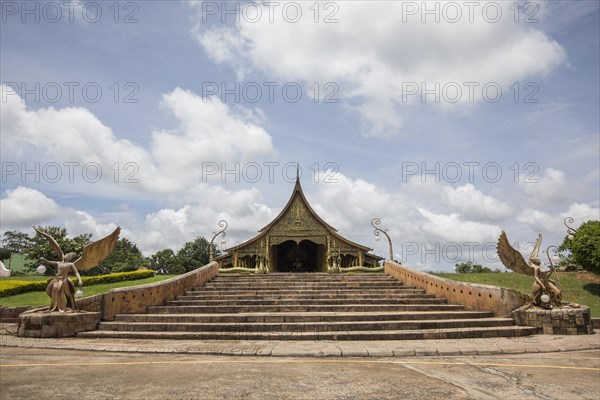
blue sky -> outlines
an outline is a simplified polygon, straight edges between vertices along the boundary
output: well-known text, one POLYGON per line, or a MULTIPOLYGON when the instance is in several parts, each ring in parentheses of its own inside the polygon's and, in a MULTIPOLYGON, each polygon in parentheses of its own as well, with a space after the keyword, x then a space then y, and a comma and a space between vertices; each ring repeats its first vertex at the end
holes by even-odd
POLYGON ((1 48, 2 113, 1 130, 2 181, 0 231, 17 229, 32 233, 31 224, 66 226, 71 234, 91 231, 98 238, 117 226, 147 254, 169 247, 175 249, 198 236, 210 236, 222 217, 229 222, 228 245, 250 238, 280 212, 292 190, 296 161, 303 170, 302 184, 312 206, 342 234, 385 255, 387 246, 374 240, 369 220, 378 216, 394 240, 396 257, 419 269, 452 270, 454 262, 470 260, 497 267, 492 246, 502 229, 525 250, 538 232, 544 234, 544 245, 559 244, 565 233, 563 218, 573 216, 576 225, 599 217, 600 99, 599 7, 597 1, 465 2, 421 2, 282 2, 270 11, 266 3, 193 1, 53 2, 2 1, 1 48))

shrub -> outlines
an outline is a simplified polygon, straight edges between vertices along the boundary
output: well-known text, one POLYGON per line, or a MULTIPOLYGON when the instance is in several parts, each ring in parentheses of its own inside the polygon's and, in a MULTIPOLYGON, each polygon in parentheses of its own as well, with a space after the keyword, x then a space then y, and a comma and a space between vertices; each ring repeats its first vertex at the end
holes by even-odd
MULTIPOLYGON (((143 279, 155 276, 154 275, 154 271, 150 270, 140 270, 142 271, 121 272, 103 275, 95 276, 88 276, 82 277, 83 285, 88 286, 100 284, 105 284, 118 282, 123 281, 143 279)), ((77 278, 70 278, 76 283, 77 283, 77 278)))
POLYGON ((27 292, 36 291, 43 291, 46 289, 48 282, 46 281, 31 281, 9 280, 0 280, 0 297, 10 296, 27 292))

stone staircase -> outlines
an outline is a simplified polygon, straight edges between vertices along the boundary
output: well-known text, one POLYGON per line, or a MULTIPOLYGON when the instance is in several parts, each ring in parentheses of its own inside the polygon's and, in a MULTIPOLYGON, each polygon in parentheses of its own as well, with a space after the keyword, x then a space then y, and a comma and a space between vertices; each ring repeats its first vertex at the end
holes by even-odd
POLYGON ((509 337, 530 335, 537 332, 533 327, 516 326, 512 318, 498 318, 488 311, 466 311, 463 306, 447 304, 446 299, 426 294, 423 290, 408 286, 384 274, 333 275, 320 273, 287 274, 273 273, 265 275, 219 275, 202 287, 198 287, 161 306, 149 307, 146 314, 129 314, 117 315, 114 321, 101 322, 98 330, 79 333, 79 337, 104 338, 230 340, 377 340, 450 339, 484 337, 509 337))

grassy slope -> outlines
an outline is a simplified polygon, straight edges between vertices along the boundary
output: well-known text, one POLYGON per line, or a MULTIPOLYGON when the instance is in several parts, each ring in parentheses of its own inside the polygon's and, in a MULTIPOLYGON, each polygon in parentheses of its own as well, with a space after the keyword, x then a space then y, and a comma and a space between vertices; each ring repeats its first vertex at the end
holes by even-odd
MULTIPOLYGON (((49 298, 45 292, 37 291, 39 292, 30 292, 8 297, 0 298, 0 306, 12 307, 17 306, 40 306, 49 305, 49 298)), ((85 286, 82 288, 85 297, 91 296, 109 291, 110 289, 124 287, 140 285, 161 281, 170 278, 174 277, 174 275, 160 275, 151 278, 129 281, 118 282, 114 283, 89 286, 85 286)), ((46 280, 50 277, 42 277, 32 276, 30 277, 20 277, 14 278, 21 280, 46 280)))
MULTIPOLYGON (((563 291, 563 301, 581 304, 589 306, 593 317, 600 317, 600 277, 587 273, 569 272, 567 273, 558 273, 559 288, 563 291)), ((514 273, 489 273, 467 274, 445 273, 434 273, 438 276, 459 281, 490 285, 500 286, 519 290, 526 293, 531 293, 533 278, 525 275, 514 273)), ((556 281, 554 274, 552 278, 556 281)))
POLYGON ((10 269, 13 273, 17 272, 21 272, 26 273, 28 272, 25 267, 24 265, 27 259, 23 256, 19 254, 12 254, 10 260, 8 260, 4 261, 5 266, 10 269))

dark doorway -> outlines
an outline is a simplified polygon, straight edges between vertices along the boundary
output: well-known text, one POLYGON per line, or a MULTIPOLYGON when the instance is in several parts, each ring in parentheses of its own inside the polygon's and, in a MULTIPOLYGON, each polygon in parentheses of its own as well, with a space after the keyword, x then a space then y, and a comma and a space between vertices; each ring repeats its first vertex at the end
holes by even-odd
POLYGON ((295 242, 290 240, 282 243, 276 246, 277 250, 277 270, 281 272, 317 272, 318 254, 318 245, 312 241, 304 240, 298 244, 295 242))

